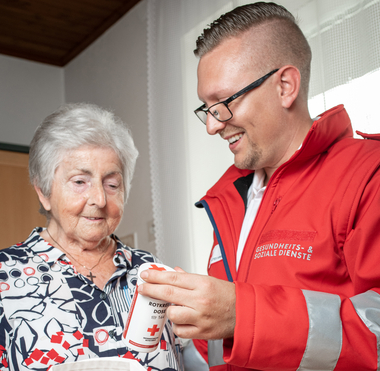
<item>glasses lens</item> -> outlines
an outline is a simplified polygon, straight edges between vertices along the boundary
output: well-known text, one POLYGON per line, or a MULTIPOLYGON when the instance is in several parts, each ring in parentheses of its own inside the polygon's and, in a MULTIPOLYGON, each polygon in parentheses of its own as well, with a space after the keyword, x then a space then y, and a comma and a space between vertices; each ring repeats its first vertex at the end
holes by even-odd
POLYGON ((227 121, 232 118, 232 114, 228 108, 227 104, 220 102, 210 107, 209 110, 210 114, 219 121, 223 121, 221 122, 227 121))
POLYGON ((201 121, 205 124, 207 123, 207 113, 209 113, 217 120, 222 122, 227 121, 232 118, 232 114, 227 105, 227 104, 221 102, 215 104, 205 111, 203 107, 196 110, 195 113, 201 121))
POLYGON ((207 118, 207 113, 202 110, 198 110, 194 112, 196 113, 196 114, 201 121, 205 124, 206 124, 207 118))

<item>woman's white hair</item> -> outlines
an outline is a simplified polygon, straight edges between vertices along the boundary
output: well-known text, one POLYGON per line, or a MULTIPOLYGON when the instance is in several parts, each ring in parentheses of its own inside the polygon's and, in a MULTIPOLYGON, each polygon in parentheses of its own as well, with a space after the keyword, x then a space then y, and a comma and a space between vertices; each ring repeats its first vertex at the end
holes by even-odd
MULTIPOLYGON (((112 113, 93 104, 84 103, 65 104, 56 111, 47 117, 38 127, 31 142, 29 156, 29 173, 31 184, 41 189, 44 197, 50 197, 55 172, 67 151, 73 150, 86 145, 113 149, 121 162, 123 170, 124 190, 126 203, 128 197, 138 152, 135 146, 129 129, 121 120, 112 113)), ((49 218, 49 213, 41 207, 40 212, 49 218)))

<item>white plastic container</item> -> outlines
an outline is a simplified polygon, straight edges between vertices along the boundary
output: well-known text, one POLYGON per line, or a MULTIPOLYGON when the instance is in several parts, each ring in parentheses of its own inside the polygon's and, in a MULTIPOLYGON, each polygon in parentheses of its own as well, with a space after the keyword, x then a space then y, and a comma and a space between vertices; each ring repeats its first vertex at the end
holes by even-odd
POLYGON ((159 344, 161 336, 166 320, 166 310, 170 305, 170 303, 145 296, 138 293, 138 286, 145 282, 140 276, 141 272, 148 269, 153 269, 163 271, 175 271, 171 268, 160 263, 144 263, 139 267, 136 287, 123 335, 123 339, 127 347, 137 351, 146 353, 154 351, 159 344))

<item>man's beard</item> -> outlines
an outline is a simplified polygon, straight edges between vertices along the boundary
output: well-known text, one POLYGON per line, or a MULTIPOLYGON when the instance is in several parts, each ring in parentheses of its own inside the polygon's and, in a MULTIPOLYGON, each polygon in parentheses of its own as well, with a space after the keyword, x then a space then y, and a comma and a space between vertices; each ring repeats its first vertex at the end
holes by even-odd
POLYGON ((257 165, 259 162, 262 156, 262 150, 258 149, 257 146, 250 141, 248 140, 249 147, 248 148, 244 158, 240 161, 236 161, 236 156, 235 159, 235 166, 240 169, 256 170, 257 169, 257 165))

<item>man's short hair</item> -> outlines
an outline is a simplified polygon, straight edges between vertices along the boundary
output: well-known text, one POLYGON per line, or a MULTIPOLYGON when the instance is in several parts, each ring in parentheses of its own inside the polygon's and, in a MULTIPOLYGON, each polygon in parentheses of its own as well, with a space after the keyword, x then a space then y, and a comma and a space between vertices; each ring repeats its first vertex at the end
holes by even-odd
POLYGON ((250 30, 263 25, 269 25, 270 32, 266 33, 265 39, 267 54, 261 58, 268 64, 273 64, 267 67, 271 69, 282 67, 278 63, 288 63, 294 65, 300 70, 301 76, 301 91, 307 95, 310 76, 311 50, 309 45, 305 37, 299 27, 295 18, 287 9, 280 5, 273 3, 258 2, 238 7, 220 17, 209 25, 197 39, 194 54, 200 58, 215 48, 226 39, 236 37, 250 30))

